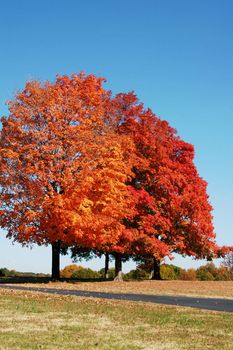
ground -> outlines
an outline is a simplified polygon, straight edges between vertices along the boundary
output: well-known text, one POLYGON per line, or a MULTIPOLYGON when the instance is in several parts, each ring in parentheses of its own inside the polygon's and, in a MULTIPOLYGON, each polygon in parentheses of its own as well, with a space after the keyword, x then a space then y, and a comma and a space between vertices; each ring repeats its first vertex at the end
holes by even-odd
MULTIPOLYGON (((69 349, 132 350, 136 349, 153 350, 220 349, 218 350, 232 349, 233 337, 233 314, 192 309, 188 308, 129 302, 88 299, 77 297, 68 297, 54 296, 47 294, 6 290, 0 290, 0 350, 11 349, 69 349)), ((102 283, 80 283, 73 285, 66 283, 55 284, 59 287, 74 288, 96 290, 101 287, 109 291, 139 292, 144 285, 147 294, 155 285, 160 294, 174 294, 177 286, 179 295, 181 291, 176 283, 172 283, 151 281, 151 283, 141 282, 116 283, 112 282, 102 283)), ((207 294, 213 295, 217 293, 218 281, 216 285, 209 282, 200 282, 202 285, 191 282, 187 282, 183 293, 198 293, 198 285, 204 297, 203 290, 207 290, 207 294)), ((221 296, 231 296, 233 284, 231 282, 222 284, 221 290, 221 296)), ((54 287, 54 284, 47 284, 46 287, 54 287)))
POLYGON ((76 282, 72 283, 60 282, 56 283, 24 284, 24 286, 31 286, 35 287, 71 289, 106 292, 129 293, 138 293, 158 295, 185 295, 189 296, 212 297, 217 297, 233 299, 233 281, 183 281, 179 280, 175 281, 153 281, 140 281, 118 282, 76 282))

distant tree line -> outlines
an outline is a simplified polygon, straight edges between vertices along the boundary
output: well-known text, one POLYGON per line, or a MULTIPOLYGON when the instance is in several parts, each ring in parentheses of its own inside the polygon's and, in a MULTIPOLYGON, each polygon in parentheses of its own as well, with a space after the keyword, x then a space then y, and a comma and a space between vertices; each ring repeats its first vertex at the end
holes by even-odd
MULTIPOLYGON (((192 268, 184 269, 172 264, 160 264, 160 276, 162 280, 189 280, 212 281, 229 281, 233 280, 233 259, 230 258, 233 256, 232 252, 225 257, 225 258, 223 263, 218 267, 212 262, 208 262, 208 263, 196 269, 192 268)), ((95 271, 89 268, 85 268, 79 265, 73 264, 67 266, 61 270, 61 278, 81 279, 106 279, 105 270, 104 268, 98 271, 95 271)), ((123 274, 123 280, 145 280, 153 278, 153 269, 146 265, 142 264, 138 265, 136 269, 132 270, 127 273, 123 274)), ((111 280, 114 279, 115 273, 115 269, 111 267, 108 271, 107 279, 111 280)))
MULTIPOLYGON (((192 268, 184 269, 172 264, 160 264, 160 276, 162 280, 189 280, 193 281, 197 280, 202 281, 233 281, 233 265, 228 263, 228 256, 219 267, 216 267, 212 261, 196 269, 192 268)), ((105 271, 105 267, 97 271, 76 264, 72 264, 67 266, 60 271, 60 275, 63 280, 113 280, 115 276, 115 268, 110 268, 109 267, 107 277, 105 271)), ((123 280, 148 280, 152 278, 153 273, 148 266, 142 265, 138 265, 137 268, 123 274, 123 280)), ((17 278, 22 277, 47 278, 51 276, 49 274, 26 272, 19 272, 15 270, 10 270, 6 268, 0 268, 0 278, 17 278)))
POLYGON ((12 270, 5 268, 0 268, 0 277, 4 277, 8 278, 15 277, 33 277, 37 278, 44 277, 50 277, 50 274, 39 273, 27 272, 20 272, 13 269, 12 270))

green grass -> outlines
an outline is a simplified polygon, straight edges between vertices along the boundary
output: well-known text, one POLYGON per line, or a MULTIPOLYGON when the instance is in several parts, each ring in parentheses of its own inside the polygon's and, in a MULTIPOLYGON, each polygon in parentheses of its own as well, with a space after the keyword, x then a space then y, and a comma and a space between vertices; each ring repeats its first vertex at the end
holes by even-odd
POLYGON ((129 302, 111 301, 44 295, 38 293, 7 291, 1 290, 0 295, 0 349, 70 349, 89 350, 93 349, 130 350, 143 349, 152 350, 215 349, 233 349, 233 314, 213 312, 191 309, 129 302))

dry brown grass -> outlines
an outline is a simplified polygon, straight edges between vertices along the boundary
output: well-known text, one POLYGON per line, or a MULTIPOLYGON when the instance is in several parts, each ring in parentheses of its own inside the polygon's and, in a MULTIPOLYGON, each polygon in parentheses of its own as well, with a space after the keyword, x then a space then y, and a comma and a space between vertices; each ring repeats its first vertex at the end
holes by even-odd
POLYGON ((232 314, 191 309, 179 307, 129 302, 92 299, 73 297, 69 297, 24 291, 6 290, 0 290, 0 350, 7 350, 29 350, 44 349, 48 350, 65 349, 94 350, 92 349, 109 350, 199 350, 207 349, 214 350, 231 350, 233 339, 232 325, 233 319, 232 314))

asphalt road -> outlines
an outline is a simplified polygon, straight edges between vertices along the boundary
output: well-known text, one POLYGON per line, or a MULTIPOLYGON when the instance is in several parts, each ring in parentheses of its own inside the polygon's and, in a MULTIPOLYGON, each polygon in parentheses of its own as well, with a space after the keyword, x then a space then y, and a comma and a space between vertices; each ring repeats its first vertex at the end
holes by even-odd
POLYGON ((45 288, 28 287, 20 286, 12 286, 1 284, 0 288, 5 289, 11 289, 25 291, 31 291, 47 293, 68 296, 73 296, 88 297, 106 299, 120 300, 135 301, 147 302, 159 304, 171 305, 188 307, 211 310, 216 311, 229 312, 233 312, 233 299, 207 298, 192 297, 180 296, 172 296, 152 295, 140 294, 112 293, 89 291, 73 290, 45 288))

